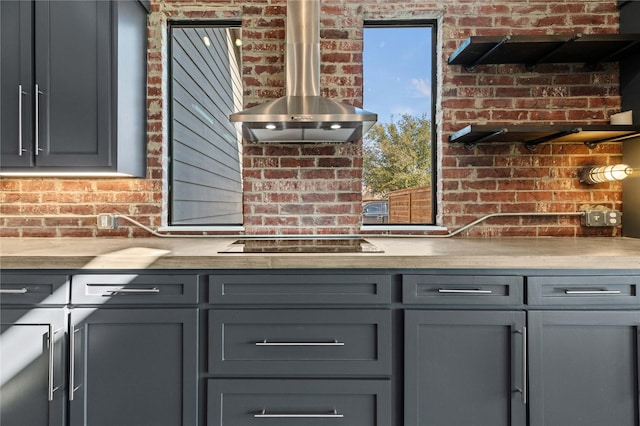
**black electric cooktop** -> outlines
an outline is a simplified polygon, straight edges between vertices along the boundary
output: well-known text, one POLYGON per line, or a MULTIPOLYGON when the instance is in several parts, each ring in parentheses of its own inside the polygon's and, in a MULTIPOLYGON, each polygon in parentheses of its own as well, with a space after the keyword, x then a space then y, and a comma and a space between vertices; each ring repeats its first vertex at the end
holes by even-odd
POLYGON ((218 253, 362 253, 381 253, 384 251, 364 239, 358 238, 350 239, 346 238, 326 239, 318 239, 306 238, 294 239, 284 238, 280 239, 274 238, 266 239, 241 239, 234 242, 218 253))

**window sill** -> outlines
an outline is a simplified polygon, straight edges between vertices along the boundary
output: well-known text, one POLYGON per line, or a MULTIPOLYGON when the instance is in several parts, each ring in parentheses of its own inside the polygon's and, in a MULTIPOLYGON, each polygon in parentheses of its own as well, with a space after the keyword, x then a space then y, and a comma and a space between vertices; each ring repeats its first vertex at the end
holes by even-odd
POLYGON ((440 226, 434 225, 395 225, 384 224, 380 225, 362 225, 360 229, 363 231, 414 231, 435 232, 433 231, 447 232, 448 228, 440 226))
POLYGON ((219 232, 244 232, 245 228, 239 224, 235 226, 162 226, 157 229, 158 232, 219 232))

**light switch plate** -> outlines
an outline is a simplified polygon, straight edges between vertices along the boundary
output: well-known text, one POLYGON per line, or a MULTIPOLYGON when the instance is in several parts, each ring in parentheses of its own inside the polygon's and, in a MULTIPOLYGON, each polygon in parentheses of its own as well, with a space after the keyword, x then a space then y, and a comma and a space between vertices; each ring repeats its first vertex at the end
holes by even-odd
POLYGON ((100 229, 116 229, 117 227, 117 223, 116 216, 111 214, 99 214, 97 217, 97 228, 100 229))
POLYGON ((605 226, 605 211, 601 210, 591 210, 585 212, 584 221, 584 225, 588 227, 605 226))

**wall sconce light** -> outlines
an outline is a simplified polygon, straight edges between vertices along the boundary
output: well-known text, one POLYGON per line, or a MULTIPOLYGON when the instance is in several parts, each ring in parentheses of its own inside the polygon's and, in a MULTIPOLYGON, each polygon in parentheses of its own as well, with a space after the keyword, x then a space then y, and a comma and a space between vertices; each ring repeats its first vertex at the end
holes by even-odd
POLYGON ((633 173, 634 169, 626 164, 617 164, 611 166, 591 167, 582 169, 579 173, 579 180, 581 183, 592 184, 602 183, 616 181, 621 181, 633 173))

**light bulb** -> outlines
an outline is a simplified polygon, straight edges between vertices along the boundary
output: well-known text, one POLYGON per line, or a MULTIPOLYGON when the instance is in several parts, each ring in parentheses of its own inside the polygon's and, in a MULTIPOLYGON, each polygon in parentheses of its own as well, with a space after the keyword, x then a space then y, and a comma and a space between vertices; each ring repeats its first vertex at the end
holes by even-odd
POLYGON ((580 182, 590 184, 594 184, 615 181, 620 181, 632 174, 634 170, 629 165, 623 164, 616 164, 616 165, 596 167, 582 169, 579 175, 580 182))

